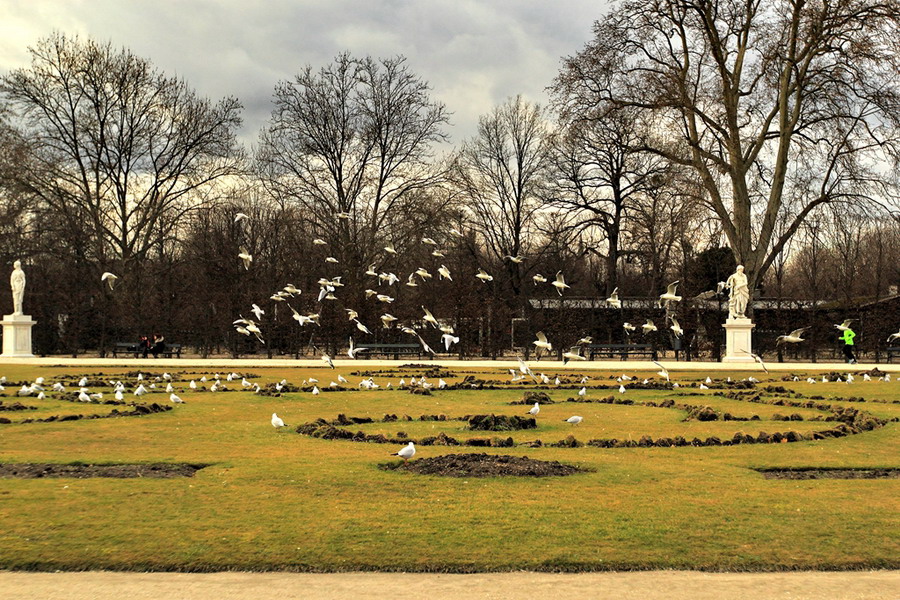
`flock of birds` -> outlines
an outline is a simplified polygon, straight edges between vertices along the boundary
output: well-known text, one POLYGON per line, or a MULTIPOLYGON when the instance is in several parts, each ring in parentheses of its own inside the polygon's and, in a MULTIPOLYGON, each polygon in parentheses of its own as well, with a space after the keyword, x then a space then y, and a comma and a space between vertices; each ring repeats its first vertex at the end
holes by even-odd
MULTIPOLYGON (((420 266, 405 279, 395 273, 376 269, 376 264, 370 264, 364 275, 374 282, 373 287, 365 290, 365 297, 387 307, 396 300, 391 286, 402 285, 413 288, 435 276, 426 269, 420 266)), ((293 318, 301 327, 314 324, 320 326, 320 312, 302 314, 293 307, 290 301, 301 294, 301 290, 289 283, 268 298, 277 304, 284 303, 290 310, 293 318)), ((657 306, 665 311, 664 318, 670 330, 679 338, 684 332, 671 307, 683 299, 677 292, 679 281, 674 281, 658 299, 657 306)), ((241 316, 233 322, 236 332, 246 336, 254 336, 260 343, 266 344, 261 326, 266 311, 254 302, 250 310, 254 318, 241 316)), ((440 320, 423 304, 421 322, 441 332, 441 341, 447 353, 460 340, 452 326, 440 320)), ((338 300, 339 290, 345 286, 340 276, 320 278, 316 303, 338 300)), ((384 329, 396 327, 418 341, 426 353, 435 353, 416 329, 409 325, 399 324, 399 319, 386 311, 379 317, 384 329)), ((510 369, 512 384, 530 376, 536 383, 550 384, 550 379, 544 373, 536 374, 522 358, 518 358, 519 369, 510 369)), ((560 270, 552 280, 539 273, 532 277, 534 285, 549 283, 561 297, 570 286, 560 270)), ((582 352, 583 347, 594 342, 588 335, 579 339, 575 346, 562 354, 564 362, 587 359, 582 352)), ((538 331, 532 344, 537 358, 553 351, 553 345, 544 331, 538 331)), ((371 329, 359 320, 359 311, 349 307, 344 309, 349 320, 362 335, 373 335, 371 329)), ((801 343, 808 326, 777 337, 776 345, 801 343)), ((102 399, 102 392, 89 392, 84 378, 79 384, 79 400, 87 402, 102 399)), ((431 255, 440 259, 444 255, 435 239, 424 236, 420 242, 431 247, 431 255)), ((250 270, 254 256, 242 246, 237 256, 245 270, 250 270)), ((185 403, 175 392, 169 374, 162 375, 172 403, 185 403)), ((19 395, 44 394, 40 378, 30 386, 23 386, 19 395)), ((416 454, 415 445, 411 442, 393 455, 409 460, 416 454)), ((722 293, 726 283, 720 282, 716 289, 698 294, 697 299, 709 299, 722 293)), ((617 287, 605 301, 611 308, 622 309, 617 287)), ((439 280, 454 281, 447 265, 442 264, 436 269, 439 280)), ((357 347, 351 335, 346 354, 352 359, 367 348, 357 347)), ((120 277, 106 271, 100 278, 113 290, 120 277)), ((127 387, 120 381, 112 383, 116 400, 123 399, 127 387)), ((483 283, 493 282, 494 277, 480 267, 474 276, 483 283)), ((659 330, 657 325, 649 318, 640 328, 645 335, 659 330)), ((287 427, 282 418, 273 412, 271 425, 277 429, 287 427)), ((375 389, 379 387, 371 377, 359 382, 360 388, 375 389)), ((132 393, 137 397, 150 390, 139 380, 132 393)), ((618 378, 620 394, 626 392, 626 384, 633 378, 623 375, 618 378)), ((309 378, 302 385, 312 385, 312 395, 320 393, 317 379, 309 378)), ((409 386, 433 387, 423 376, 420 380, 412 379, 409 386)), ((574 415, 563 421, 578 426, 584 419, 581 415, 574 415)), ((504 259, 516 264, 522 263, 527 257, 507 255, 504 259)), ((242 387, 260 391, 260 386, 241 378, 242 387)), ((626 321, 623 326, 626 335, 631 335, 638 328, 626 321)), ((333 358, 326 353, 320 357, 330 368, 335 369, 333 358)), ((669 372, 660 363, 653 361, 660 368, 659 375, 670 381, 669 372)), ((235 223, 250 221, 250 216, 239 212, 234 219, 235 223)), ((768 369, 759 355, 748 353, 768 374, 768 369)), ((540 412, 540 403, 536 403, 526 414, 536 417, 540 412)), ((397 251, 392 243, 382 248, 387 255, 396 255, 397 251)), ((222 385, 217 373, 210 392, 218 391, 222 385)), ((852 319, 834 326, 841 331, 848 329, 852 319)), ((348 381, 339 374, 337 382, 331 381, 330 386, 335 387, 348 381)), ((325 264, 340 263, 334 256, 326 256, 325 264)), ((335 219, 351 219, 348 213, 338 212, 335 219)), ((888 338, 888 343, 900 338, 899 330, 888 338)), ((328 246, 323 239, 314 239, 315 246, 328 246)), ((462 238, 463 233, 451 228, 451 234, 462 238)), ((231 381, 240 375, 231 372, 226 379, 231 381)), ((446 382, 440 378, 437 388, 445 388, 446 382)), ((287 382, 283 380, 275 386, 279 391, 287 382)), ((853 375, 848 373, 845 382, 853 383, 853 375)), ((54 387, 54 391, 65 391, 58 382, 54 387)), ((408 385, 402 378, 397 386, 403 388, 408 385)), ((583 386, 577 394, 584 396, 587 388, 583 386)), ((191 380, 189 387, 197 390, 196 382, 191 380)), ((157 383, 149 383, 149 389, 155 388, 157 383)), ((808 378, 807 383, 815 383, 816 379, 808 378)), ((885 375, 883 379, 888 382, 891 376, 885 375)), ((701 382, 701 389, 708 388, 701 382)), ((554 383, 560 384, 558 376, 554 383)))
MULTIPOLYGON (((365 289, 365 296, 387 306, 396 301, 390 289, 402 281, 402 277, 392 272, 380 271, 373 262, 363 274, 375 281, 374 287, 365 289)), ((290 300, 300 295, 302 290, 289 283, 269 297, 275 304, 276 312, 279 303, 285 303, 292 312, 292 317, 301 327, 312 324, 321 326, 320 311, 302 314, 290 304, 290 300)), ((261 325, 266 311, 254 302, 250 310, 254 318, 244 317, 242 313, 233 323, 236 331, 245 336, 253 336, 262 344, 266 344, 261 325)), ((657 306, 665 309, 665 319, 670 330, 679 338, 685 333, 671 307, 683 298, 676 292, 680 281, 674 281, 658 299, 657 306)), ((460 338, 450 324, 439 321, 427 307, 421 306, 423 313, 421 321, 441 332, 441 341, 446 352, 450 352, 452 346, 459 343, 460 338)), ((345 287, 341 276, 319 278, 317 303, 337 300, 340 288, 345 287)), ((562 271, 558 271, 551 281, 540 273, 532 277, 535 286, 549 282, 561 296, 569 286, 562 271)), ((544 331, 538 331, 532 344, 539 360, 543 354, 553 352, 553 345, 544 331)), ((563 361, 586 360, 581 348, 593 342, 590 336, 579 339, 574 348, 562 353, 563 361)), ((412 288, 435 277, 426 268, 420 267, 408 275, 404 285, 412 288)), ((776 338, 776 346, 786 343, 795 344, 804 341, 803 335, 810 327, 803 327, 776 338)), ((435 354, 434 350, 411 325, 397 324, 400 331, 416 339, 426 353, 435 354)), ((359 320, 359 311, 349 307, 344 310, 361 335, 373 335, 371 329, 359 320)), ((432 248, 431 255, 439 258, 445 256, 438 243, 430 237, 423 237, 421 243, 432 248)), ((243 245, 237 255, 246 271, 253 263, 253 255, 243 245)), ((400 319, 385 311, 379 318, 383 327, 390 330, 400 319)), ((716 289, 698 294, 697 299, 708 299, 723 293, 727 283, 719 282, 716 289)), ((623 306, 616 287, 605 301, 608 305, 619 310, 623 306)), ((352 359, 367 348, 356 346, 351 335, 346 354, 352 359)), ((113 290, 119 277, 110 272, 104 272, 100 278, 113 290)), ((449 269, 443 263, 436 269, 440 280, 453 280, 449 269)), ((640 328, 645 335, 659 330, 657 325, 649 318, 640 328)), ((494 277, 480 267, 474 276, 484 283, 492 282, 494 277)), ((233 219, 235 223, 247 223, 251 219, 246 213, 238 212, 233 219)), ((625 321, 623 328, 627 337, 637 330, 637 326, 625 321)), ((508 255, 503 258, 515 264, 523 263, 527 257, 508 255)), ((396 255, 397 251, 392 242, 383 248, 386 255, 396 255)), ((321 359, 334 369, 333 357, 323 353, 321 359)), ((335 215, 336 220, 351 219, 350 213, 340 212, 335 215)), ((852 320, 847 320, 835 327, 842 331, 848 328, 852 320)), ((317 246, 328 246, 327 242, 317 237, 312 243, 317 246)), ((340 263, 332 255, 325 258, 327 265, 340 263)), ((450 229, 450 235, 464 237, 458 229, 450 229)), ((899 330, 888 338, 888 343, 900 337, 899 330)), ((748 353, 764 367, 762 359, 754 354, 748 353)))
MULTIPOLYGON (((113 388, 113 395, 117 401, 124 401, 126 392, 136 397, 162 390, 169 395, 169 400, 175 404, 186 404, 176 392, 172 375, 165 372, 148 380, 140 372, 130 386, 121 380, 108 381, 104 383, 113 388)), ((239 381, 242 389, 257 393, 263 390, 259 383, 251 382, 238 373, 232 372, 222 376, 218 372, 208 379, 205 374, 198 379, 190 379, 187 387, 192 392, 201 391, 210 380, 213 384, 207 389, 211 393, 227 390, 227 383, 239 381)), ((509 369, 511 376, 508 383, 517 383, 529 377, 535 384, 559 386, 563 384, 558 375, 552 379, 543 372, 536 373, 524 359, 518 358, 518 369, 509 369)), ((449 385, 442 377, 435 383, 430 382, 423 374, 419 379, 412 375, 408 382, 402 376, 395 387, 390 380, 382 389, 444 389, 449 385)), ((86 376, 77 381, 78 401, 89 403, 102 401, 105 395, 102 391, 92 392, 88 386, 90 382, 86 376)), ((39 399, 45 399, 45 377, 39 377, 29 384, 22 384, 17 396, 35 396, 39 399)), ((656 374, 676 389, 680 383, 672 381, 669 370, 656 360, 652 362, 660 369, 656 374)), ((628 384, 638 378, 623 373, 616 378, 620 395, 626 393, 628 384)), ((312 395, 320 395, 319 379, 310 377, 301 381, 300 388, 311 388, 312 395)), ((373 390, 382 388, 371 376, 361 378, 358 384, 359 389, 373 390)), ((415 445, 411 442, 394 454, 407 461, 415 455, 415 445)), ((288 426, 276 413, 272 413, 270 423, 277 431, 288 426)), ((579 381, 581 387, 577 393, 579 397, 586 397, 589 377, 582 375, 579 381)), ((331 381, 327 387, 343 389, 342 384, 350 384, 344 376, 339 374, 336 381, 331 381)), ((574 426, 581 424, 585 418, 580 415, 572 415, 563 421, 574 426)), ((536 418, 541 411, 540 402, 536 402, 525 414, 536 418)), ((64 393, 68 391, 63 383, 55 382, 51 388, 53 392, 64 393)), ((285 378, 273 385, 276 392, 280 392, 289 384, 285 378)), ((852 373, 846 373, 843 379, 834 379, 851 385, 856 379, 852 373)), ((700 390, 708 389, 713 380, 708 377, 698 385, 700 390)), ((0 377, 0 392, 5 391, 6 377, 0 377)), ((870 374, 862 373, 862 380, 867 382, 874 380, 870 374)), ((877 378, 885 382, 892 381, 889 373, 877 378)), ((820 381, 810 376, 805 383, 814 384, 820 381)), ((820 380, 823 384, 831 381, 826 375, 821 375, 820 380)), ((749 376, 746 380, 757 384, 759 379, 749 376)), ((643 378, 643 384, 650 383, 650 378, 643 378)), ((801 381, 796 375, 792 381, 801 381)), ((765 365, 758 359, 764 370, 765 365)), ((732 382, 729 376, 727 382, 732 382)))

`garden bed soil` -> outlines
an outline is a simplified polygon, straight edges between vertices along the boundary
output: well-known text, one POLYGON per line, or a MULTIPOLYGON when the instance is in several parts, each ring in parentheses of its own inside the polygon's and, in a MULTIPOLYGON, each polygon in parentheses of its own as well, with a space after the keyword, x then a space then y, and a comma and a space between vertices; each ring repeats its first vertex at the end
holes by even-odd
POLYGON ((521 476, 530 477, 565 476, 589 471, 582 468, 553 461, 544 461, 506 455, 491 455, 483 453, 470 453, 468 454, 452 454, 400 463, 388 463, 381 465, 382 469, 410 472, 418 474, 457 477, 521 476))
POLYGON ((873 469, 855 468, 804 468, 800 469, 756 469, 767 479, 788 479, 795 480, 818 479, 867 479, 900 478, 900 469, 892 468, 873 469))
POLYGON ((102 464, 98 465, 82 464, 26 463, 10 464, 0 464, 0 478, 34 479, 39 478, 75 478, 79 479, 100 477, 115 478, 162 478, 191 477, 199 470, 210 465, 177 463, 131 464, 102 464))

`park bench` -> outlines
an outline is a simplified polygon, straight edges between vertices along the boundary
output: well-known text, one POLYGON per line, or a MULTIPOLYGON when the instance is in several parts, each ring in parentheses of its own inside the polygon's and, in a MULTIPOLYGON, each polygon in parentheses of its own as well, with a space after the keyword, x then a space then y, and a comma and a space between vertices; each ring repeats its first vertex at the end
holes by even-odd
POLYGON ((421 357, 423 353, 422 347, 418 344, 390 344, 368 343, 355 346, 359 349, 364 351, 357 356, 365 358, 374 355, 394 356, 395 361, 399 359, 400 355, 414 355, 421 357))
POLYGON ((647 356, 655 360, 657 357, 656 349, 651 345, 647 344, 589 344, 585 348, 590 360, 594 360, 597 356, 601 357, 612 358, 619 356, 621 360, 625 360, 630 356, 647 356))
POLYGON ((886 349, 887 361, 888 363, 892 363, 894 355, 900 355, 900 347, 889 347, 886 349))
MULTIPOLYGON (((139 348, 137 343, 125 342, 117 342, 112 350, 113 357, 118 357, 119 354, 130 355, 136 358, 142 357, 142 352, 139 348)), ((170 358, 174 357, 181 358, 182 344, 172 344, 166 343, 164 350, 157 354, 165 358, 170 358)))

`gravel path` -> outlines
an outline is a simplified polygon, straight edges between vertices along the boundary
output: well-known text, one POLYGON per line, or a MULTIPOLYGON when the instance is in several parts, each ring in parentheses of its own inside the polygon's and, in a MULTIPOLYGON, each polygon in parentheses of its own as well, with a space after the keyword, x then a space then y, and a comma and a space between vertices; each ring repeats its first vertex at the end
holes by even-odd
POLYGON ((753 573, 708 573, 684 571, 560 574, 536 573, 509 573, 462 575, 365 573, 328 574, 261 573, 213 573, 209 574, 85 572, 75 573, 38 573, 0 572, 0 600, 121 600, 244 600, 372 598, 424 598, 430 600, 452 598, 501 600, 518 598, 564 600, 611 598, 618 600, 719 600, 727 598, 798 600, 896 600, 900 595, 900 571, 753 573))

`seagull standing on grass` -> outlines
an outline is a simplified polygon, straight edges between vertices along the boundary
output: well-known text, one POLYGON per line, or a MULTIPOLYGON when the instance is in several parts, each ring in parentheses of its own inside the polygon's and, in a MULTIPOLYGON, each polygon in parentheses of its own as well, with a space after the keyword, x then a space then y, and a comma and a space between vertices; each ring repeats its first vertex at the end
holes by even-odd
POLYGON ((533 416, 537 416, 539 414, 540 410, 540 406, 538 402, 535 402, 534 406, 526 413, 533 416))
POLYGON ((278 417, 276 413, 272 413, 271 423, 276 429, 281 428, 286 426, 283 420, 279 417, 278 417))
POLYGON ((583 417, 579 416, 575 415, 577 416, 572 416, 565 420, 563 421, 571 424, 576 425, 580 424, 583 420, 583 417))
POLYGON ((399 456, 404 459, 405 462, 414 456, 416 452, 413 442, 409 442, 409 444, 397 452, 390 455, 395 456, 399 456))

